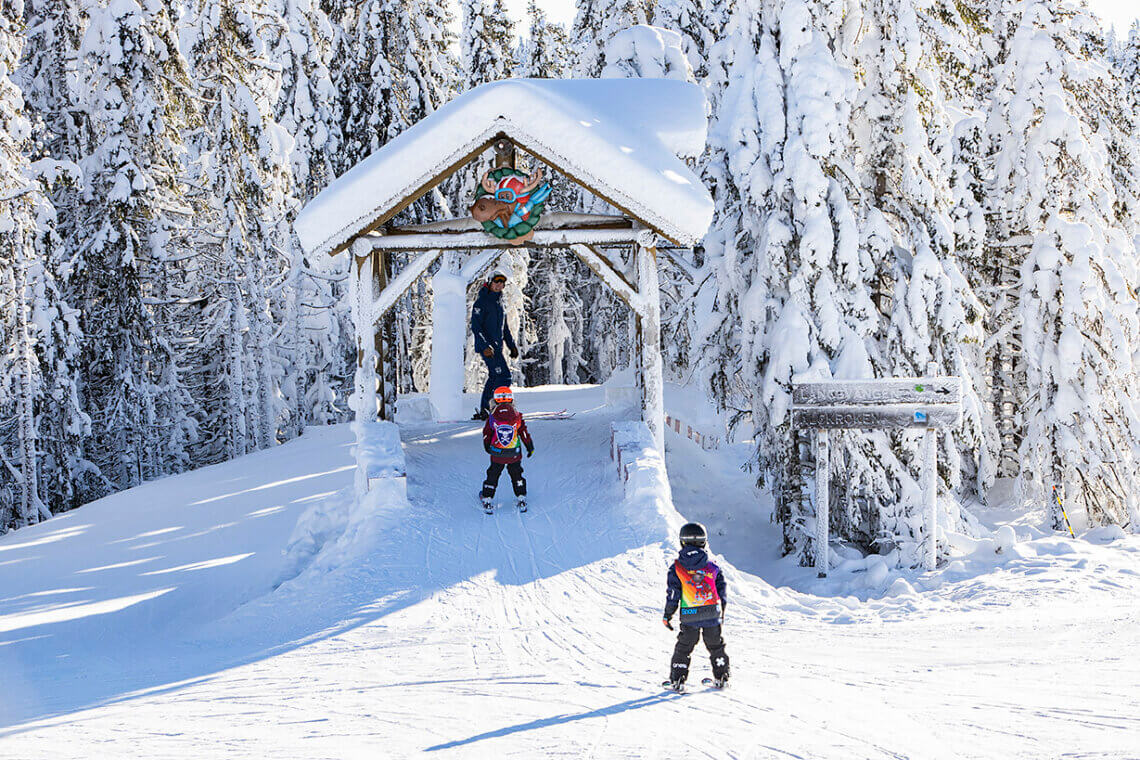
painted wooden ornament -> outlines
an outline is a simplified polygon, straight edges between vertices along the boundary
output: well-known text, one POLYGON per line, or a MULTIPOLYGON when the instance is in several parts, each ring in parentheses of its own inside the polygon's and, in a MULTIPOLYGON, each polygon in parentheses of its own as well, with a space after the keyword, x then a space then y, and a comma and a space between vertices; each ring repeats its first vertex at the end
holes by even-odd
POLYGON ((542 168, 538 168, 529 175, 511 168, 501 168, 488 171, 484 174, 476 191, 475 200, 469 209, 472 217, 481 223, 485 231, 514 245, 521 244, 531 239, 551 190, 550 184, 543 180, 542 168))

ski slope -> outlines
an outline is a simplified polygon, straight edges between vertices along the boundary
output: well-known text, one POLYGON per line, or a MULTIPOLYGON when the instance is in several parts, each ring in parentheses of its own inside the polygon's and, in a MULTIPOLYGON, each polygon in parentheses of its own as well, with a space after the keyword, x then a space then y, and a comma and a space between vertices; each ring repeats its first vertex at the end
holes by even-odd
MULTIPOLYGON (((537 453, 525 462, 532 509, 518 515, 504 475, 497 515, 482 515, 475 494, 486 464, 476 424, 401 423, 408 473, 408 502, 384 504, 338 536, 334 524, 307 553, 296 551, 298 520, 345 513, 353 466, 349 426, 316 429, 279 448, 132 489, 0 540, 0 758, 175 757, 965 758, 1140 757, 1140 604, 1140 539, 1110 531, 1086 531, 1074 541, 1039 529, 1042 516, 984 513, 991 526, 1011 525, 996 539, 982 539, 936 573, 893 571, 874 561, 850 561, 825 580, 779 556, 779 532, 768 520, 771 506, 739 467, 747 457, 746 445, 708 452, 672 433, 666 440, 674 513, 666 491, 650 495, 662 509, 645 509, 646 499, 626 499, 608 454, 610 420, 600 388, 522 390, 518 404, 523 411, 576 409, 573 420, 530 422, 537 453), (725 692, 664 693, 659 687, 675 637, 661 626, 665 565, 674 552, 671 530, 683 519, 707 520, 714 554, 728 573, 730 603, 725 631, 734 679, 725 692)), ((709 672, 698 646, 691 681, 709 672)))

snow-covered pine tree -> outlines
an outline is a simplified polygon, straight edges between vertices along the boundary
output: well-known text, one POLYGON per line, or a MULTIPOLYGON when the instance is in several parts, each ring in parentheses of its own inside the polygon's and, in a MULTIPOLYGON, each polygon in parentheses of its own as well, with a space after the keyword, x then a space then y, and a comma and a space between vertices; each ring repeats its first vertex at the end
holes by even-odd
POLYGON ((40 497, 52 513, 73 508, 96 498, 107 491, 108 485, 97 468, 84 454, 85 439, 90 432, 90 418, 82 409, 79 390, 81 382, 80 367, 81 334, 78 311, 69 304, 65 295, 73 268, 73 257, 57 232, 55 208, 46 200, 61 171, 73 176, 73 167, 60 165, 50 159, 39 159, 30 167, 42 190, 42 197, 36 199, 37 231, 33 256, 26 271, 30 313, 30 326, 43 394, 35 399, 40 497))
POLYGON ((520 57, 515 68, 516 76, 535 78, 564 78, 569 68, 569 40, 567 30, 560 24, 549 22, 545 13, 533 0, 529 0, 527 10, 529 36, 519 47, 520 57))
POLYGON ((474 86, 481 83, 501 80, 510 76, 513 41, 512 23, 502 0, 460 0, 461 29, 460 40, 460 64, 464 73, 464 79, 474 86))
MULTIPOLYGON (((406 124, 414 124, 433 112, 463 88, 456 80, 461 70, 454 54, 455 35, 452 29, 454 18, 449 6, 432 0, 405 0, 402 8, 401 29, 412 31, 407 37, 408 46, 400 46, 397 66, 403 86, 400 91, 406 124)), ((501 22, 493 31, 494 44, 503 46, 501 54, 508 71, 512 41, 499 39, 503 33, 501 22)), ((432 212, 429 206, 421 204, 426 211, 432 212)))
MULTIPOLYGON (((995 150, 991 218, 1016 269, 1017 305, 1007 316, 1019 338, 1020 360, 1025 376, 1024 427, 1018 452, 1018 491, 1027 502, 1053 505, 1053 488, 1057 486, 1070 505, 1083 505, 1091 521, 1136 522, 1140 423, 1134 400, 1138 316, 1134 284, 1137 280, 1135 242, 1114 220, 1115 189, 1110 178, 1108 152, 1090 101, 1098 89, 1112 86, 1102 62, 1089 59, 1077 36, 1087 11, 1069 4, 1033 0, 1005 10, 1013 30, 1008 40, 1008 53, 995 77, 997 83, 987 125, 995 150)), ((1064 527, 1058 508, 1053 508, 1055 528, 1064 527)))
MULTIPOLYGON (((342 418, 347 389, 344 383, 348 373, 343 359, 349 352, 337 350, 342 335, 351 334, 349 305, 344 296, 346 256, 323 267, 312 267, 287 227, 280 232, 281 239, 287 241, 288 273, 280 291, 283 325, 279 340, 284 361, 281 392, 290 417, 282 432, 288 437, 300 434, 306 424, 326 424, 342 418)), ((333 179, 334 158, 340 150, 340 104, 328 67, 344 34, 312 0, 271 0, 269 8, 280 23, 260 26, 274 59, 282 63, 281 86, 275 109, 275 120, 295 139, 290 159, 296 196, 288 204, 296 209, 313 197, 333 179)), ((283 220, 288 228, 294 219, 291 213, 283 220)))
POLYGON ((197 182, 210 209, 201 237, 212 239, 208 263, 202 270, 206 322, 200 344, 203 385, 201 389, 207 430, 205 459, 228 458, 276 443, 282 414, 277 316, 282 312, 280 286, 288 259, 288 241, 283 235, 294 196, 289 161, 294 141, 271 117, 279 95, 280 79, 275 70, 257 64, 267 56, 267 47, 255 23, 262 10, 258 0, 200 0, 190 37, 191 68, 200 87, 205 127, 195 136, 197 182))
POLYGON ((87 76, 84 91, 91 93, 85 105, 98 148, 83 159, 85 210, 96 223, 81 245, 84 264, 79 280, 84 338, 84 402, 93 422, 89 455, 117 488, 128 488, 147 479, 185 468, 190 462, 186 447, 194 437, 193 401, 182 384, 171 346, 159 325, 145 303, 157 303, 164 310, 170 299, 167 247, 188 213, 180 199, 181 164, 178 114, 189 82, 164 7, 153 2, 146 11, 134 0, 118 0, 94 11, 81 50, 87 76), (172 95, 171 86, 184 90, 172 95))
POLYGON ((33 295, 28 274, 34 262, 36 235, 41 232, 40 211, 46 202, 30 170, 27 152, 32 128, 25 114, 22 95, 11 79, 24 44, 21 0, 9 0, 0 4, 0 334, 3 348, 0 357, 0 533, 51 517, 39 494, 37 431, 34 405, 43 398, 43 384, 34 350, 31 316, 33 295))
POLYGON ((347 12, 345 19, 346 56, 334 74, 334 85, 343 106, 341 112, 341 146, 334 162, 334 172, 339 176, 405 129, 408 125, 396 93, 400 83, 394 70, 402 52, 400 29, 399 0, 366 0, 347 12))
MULTIPOLYGON (((16 79, 23 93, 33 127, 33 159, 49 158, 66 165, 77 165, 79 160, 90 153, 94 145, 88 114, 83 109, 74 107, 84 99, 78 59, 80 45, 86 26, 87 16, 80 4, 55 0, 30 0, 24 4, 28 40, 16 79)), ((51 201, 57 212, 57 232, 69 250, 77 249, 81 213, 76 172, 55 172, 58 181, 53 183, 51 201)))
MULTIPOLYGON (((709 173, 716 178, 718 216, 704 246, 715 277, 716 299, 704 336, 712 366, 707 370, 715 396, 727 406, 749 411, 755 432, 761 484, 777 494, 777 517, 784 530, 786 551, 807 558, 815 511, 803 503, 796 463, 807 459, 804 440, 789 431, 788 410, 792 380, 807 378, 857 378, 888 374, 878 348, 882 320, 871 300, 876 269, 860 239, 856 216, 863 194, 855 179, 849 121, 855 86, 849 62, 858 21, 833 4, 787 0, 775 4, 738 3, 726 29, 725 44, 714 47, 712 70, 724 69, 728 81, 710 137, 709 173)), ((831 533, 872 547, 879 539, 881 506, 898 500, 913 484, 884 435, 842 437, 835 447, 835 467, 842 470, 845 489, 832 516, 831 533)))
POLYGON ((576 0, 577 13, 569 34, 571 41, 571 49, 576 58, 572 70, 573 76, 592 78, 599 76, 604 65, 604 52, 606 44, 614 34, 633 25, 647 24, 652 14, 653 0, 621 0, 615 3, 607 3, 596 0, 576 0))
MULTIPOLYGON (((1140 236, 1140 21, 1133 23, 1128 38, 1116 53, 1115 62, 1111 70, 1113 86, 1090 93, 1098 115, 1098 121, 1107 133, 1106 140, 1116 193, 1115 214, 1117 221, 1125 232, 1134 237, 1140 236)), ((1098 26, 1083 28, 1084 47, 1090 57, 1099 58, 1104 47, 1103 37, 1098 26)))
POLYGON ((723 17, 710 14, 710 9, 714 12, 722 9, 714 7, 708 0, 657 0, 652 17, 653 26, 677 32, 681 38, 683 51, 687 59, 695 81, 703 83, 708 75, 708 66, 709 56, 712 47, 723 31, 723 17))
POLYGON ((30 329, 42 385, 42 399, 52 399, 52 404, 35 401, 40 497, 52 512, 71 508, 105 493, 105 485, 95 467, 83 456, 83 442, 91 423, 80 407, 78 387, 80 381, 78 313, 69 305, 71 276, 80 268, 73 235, 79 210, 76 160, 90 143, 87 115, 73 106, 78 90, 76 81, 78 42, 82 30, 80 9, 74 5, 36 0, 24 4, 23 14, 27 38, 19 68, 12 78, 23 94, 25 110, 33 129, 25 150, 32 159, 31 174, 41 186, 45 198, 36 199, 37 232, 26 275, 31 308, 30 329))
POLYGON ((634 25, 613 35, 605 45, 601 78, 664 78, 694 82, 693 71, 683 48, 681 35, 675 31, 646 25, 634 25))
POLYGON ((1126 99, 1134 115, 1140 114, 1140 20, 1134 21, 1129 30, 1126 42, 1122 45, 1118 58, 1118 67, 1123 81, 1126 99))
POLYGON ((262 27, 261 35, 268 37, 272 58, 282 64, 280 95, 274 113, 276 122, 293 136, 295 142, 291 160, 292 173, 302 202, 309 201, 333 179, 333 158, 339 151, 337 123, 337 99, 328 64, 331 58, 337 31, 319 6, 311 0, 270 0, 268 7, 272 17, 280 20, 276 28, 262 27))
MULTIPOLYGON (((705 239, 702 271, 694 279, 692 302, 700 317, 693 320, 693 347, 686 353, 700 358, 692 367, 700 372, 701 382, 717 405, 729 413, 733 428, 746 417, 749 401, 745 387, 740 298, 749 290, 751 264, 741 260, 749 250, 751 238, 746 228, 758 228, 763 222, 753 217, 760 208, 775 208, 781 203, 773 185, 773 175, 782 163, 778 154, 780 143, 769 141, 769 155, 761 155, 760 137, 784 131, 784 107, 782 85, 773 38, 763 30, 761 3, 751 0, 737 5, 725 18, 725 34, 711 49, 705 88, 715 106, 710 122, 706 153, 702 160, 702 178, 715 198, 714 218, 705 239), (758 179, 737 185, 737 172, 758 179), (746 66, 743 59, 757 61, 754 68, 746 66)), ((667 364, 686 369, 687 356, 668 352, 667 364)))
MULTIPOLYGON (((888 318, 883 354, 874 364, 887 376, 922 376, 934 365, 936 374, 961 377, 967 430, 940 437, 940 471, 952 492, 960 491, 963 454, 972 459, 967 472, 978 472, 979 443, 985 441, 983 401, 973 383, 981 357, 983 310, 956 260, 949 177, 954 158, 951 125, 932 58, 920 30, 917 10, 912 0, 872 0, 865 7, 863 34, 856 53, 863 84, 853 110, 853 132, 860 137, 858 171, 866 204, 860 224, 866 261, 877 269, 875 298, 880 312, 888 318)), ((902 560, 907 564, 918 563, 920 504, 907 498, 912 492, 910 485, 878 504, 880 532, 904 549, 902 560)), ((921 462, 919 434, 906 433, 889 437, 896 456, 917 480, 921 462)), ((977 496, 972 479, 964 496, 977 496)), ((993 472, 987 472, 981 485, 992 483, 993 472)), ((952 516, 954 528, 959 528, 957 515, 952 516)))

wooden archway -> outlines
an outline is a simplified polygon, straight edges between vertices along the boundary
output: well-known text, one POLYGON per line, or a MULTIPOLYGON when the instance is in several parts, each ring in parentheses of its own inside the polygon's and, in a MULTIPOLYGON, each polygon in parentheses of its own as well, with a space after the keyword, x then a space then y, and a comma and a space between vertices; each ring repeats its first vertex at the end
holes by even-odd
MULTIPOLYGON (((395 390, 391 384, 392 346, 376 328, 401 297, 434 264, 443 251, 485 251, 492 254, 480 262, 480 269, 513 245, 485 233, 474 219, 457 219, 412 226, 389 226, 357 236, 350 245, 353 261, 350 268, 352 309, 358 352, 352 407, 359 422, 394 417, 395 390), (417 258, 399 274, 390 275, 389 254, 393 251, 421 251, 417 258)), ((659 285, 657 267, 658 233, 625 216, 554 213, 545 215, 527 246, 570 249, 632 310, 636 321, 636 377, 641 397, 642 419, 647 423, 659 450, 663 444, 664 417, 659 285), (607 247, 636 245, 633 279, 617 268, 605 251, 607 247)))

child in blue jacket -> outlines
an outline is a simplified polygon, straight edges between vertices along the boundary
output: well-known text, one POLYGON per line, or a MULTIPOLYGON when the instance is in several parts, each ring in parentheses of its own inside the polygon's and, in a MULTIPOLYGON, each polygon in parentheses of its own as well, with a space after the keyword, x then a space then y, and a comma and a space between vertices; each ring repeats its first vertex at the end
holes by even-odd
POLYGON ((679 537, 681 546, 678 558, 671 564, 667 573, 667 595, 663 621, 666 628, 673 630, 671 619, 679 607, 679 632, 670 667, 669 684, 675 691, 682 691, 688 675, 691 654, 702 635, 710 657, 715 687, 721 688, 727 683, 729 672, 729 661, 722 636, 722 624, 726 598, 725 581, 719 567, 707 558, 707 532, 702 524, 688 523, 682 527, 679 537))

